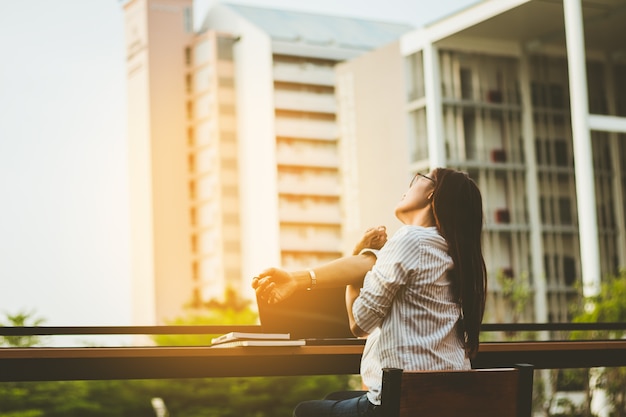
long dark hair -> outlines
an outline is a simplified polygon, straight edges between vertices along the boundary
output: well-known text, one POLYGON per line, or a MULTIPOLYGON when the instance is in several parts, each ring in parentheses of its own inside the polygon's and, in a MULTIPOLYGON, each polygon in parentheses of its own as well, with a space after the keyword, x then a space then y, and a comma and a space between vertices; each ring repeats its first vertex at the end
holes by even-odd
POLYGON ((457 298, 462 307, 463 337, 466 351, 469 357, 473 358, 478 351, 480 326, 483 318, 487 288, 487 278, 486 269, 482 252, 481 235, 483 224, 483 211, 481 194, 475 182, 465 173, 458 171, 442 168, 437 168, 434 173, 436 183, 431 203, 436 224, 439 231, 448 243, 448 251, 454 262, 454 268, 451 272, 454 291, 457 298))

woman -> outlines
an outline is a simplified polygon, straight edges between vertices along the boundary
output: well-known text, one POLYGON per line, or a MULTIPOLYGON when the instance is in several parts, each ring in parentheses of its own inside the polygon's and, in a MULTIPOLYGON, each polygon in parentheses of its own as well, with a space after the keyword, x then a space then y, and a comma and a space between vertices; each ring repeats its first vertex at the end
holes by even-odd
POLYGON ((300 287, 347 285, 346 302, 352 331, 357 336, 368 336, 361 363, 361 377, 368 391, 334 394, 323 400, 301 402, 293 412, 296 417, 349 416, 379 416, 383 367, 401 368, 408 371, 470 369, 470 359, 478 352, 479 330, 484 310, 487 281, 481 246, 483 218, 481 193, 467 174, 454 170, 439 168, 427 175, 417 174, 395 210, 396 217, 404 224, 382 248, 332 262, 314 270, 290 273, 277 269, 269 269, 253 280, 253 286, 259 295, 272 303, 282 300, 300 287), (360 280, 364 276, 363 285, 359 290, 360 280))

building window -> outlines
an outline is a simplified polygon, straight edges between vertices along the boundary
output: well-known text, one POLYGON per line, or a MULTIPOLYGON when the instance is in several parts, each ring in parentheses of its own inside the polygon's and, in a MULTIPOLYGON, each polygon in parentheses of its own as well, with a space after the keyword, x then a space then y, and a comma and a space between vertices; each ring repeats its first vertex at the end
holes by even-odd
POLYGON ((196 234, 192 234, 194 235, 191 235, 191 248, 192 252, 197 252, 198 248, 198 238, 196 234))
POLYGON ((531 82, 531 100, 533 107, 545 107, 545 86, 538 82, 531 82))
POLYGON ((185 55, 185 64, 189 67, 192 63, 191 49, 190 47, 186 47, 184 51, 185 55))
POLYGON ((235 106, 232 104, 223 104, 219 106, 219 112, 221 116, 234 116, 235 114, 235 106))
POLYGON ((549 85, 549 91, 550 107, 556 109, 561 109, 565 107, 564 89, 562 85, 553 83, 549 85))
POLYGON ((410 113, 410 119, 412 134, 412 141, 411 139, 412 151, 411 156, 413 161, 418 161, 428 159, 428 138, 427 131, 426 108, 420 108, 410 113))
POLYGON ((188 144, 190 146, 194 146, 195 143, 194 138, 194 129, 193 127, 189 127, 187 130, 187 134, 188 144))
POLYGON ((425 96, 424 76, 423 65, 423 55, 422 51, 420 51, 408 57, 406 62, 407 82, 407 95, 408 101, 412 101, 421 98, 425 96))
POLYGON ((544 272, 549 281, 550 280, 552 276, 553 272, 551 266, 550 257, 548 254, 544 254, 543 258, 544 264, 544 272))
POLYGON ((546 198, 542 196, 539 198, 540 212, 541 221, 544 225, 545 224, 547 223, 546 208, 546 198))
POLYGON ((562 197, 558 199, 559 209, 560 225, 572 225, 572 206, 570 198, 566 197, 562 197))
POLYGON ((233 59, 233 49, 234 39, 229 38, 217 37, 217 51, 218 59, 232 61, 233 59))
POLYGON ((472 73, 470 69, 466 68, 461 68, 460 71, 461 98, 465 100, 473 100, 473 96, 472 73))
POLYGON ((195 260, 192 264, 192 277, 194 281, 197 281, 199 278, 199 271, 198 264, 195 260))
POLYGON ((544 142, 545 148, 545 157, 546 163, 550 165, 554 163, 554 160, 552 156, 552 143, 549 139, 544 142))
POLYGON ((194 181, 190 181, 189 184, 189 193, 190 199, 195 199, 196 195, 196 185, 194 181))
POLYGON ((195 208, 193 207, 191 208, 190 209, 190 221, 191 225, 196 225, 197 223, 197 212, 195 208))
POLYGON ((536 163, 539 165, 543 164, 543 152, 542 145, 543 147, 542 141, 540 138, 536 138, 535 141, 535 153, 536 163))
POLYGON ((187 104, 187 117, 188 119, 192 119, 193 117, 193 103, 192 101, 188 101, 187 104))
POLYGON ((196 156, 192 154, 188 156, 188 165, 189 171, 192 175, 196 170, 195 157, 196 156))
POLYGON ((234 79, 231 77, 221 77, 218 79, 218 83, 219 87, 226 88, 234 88, 234 79))
POLYGON ((186 33, 193 33, 193 15, 192 8, 190 7, 185 7, 183 11, 183 25, 186 33))
POLYGON ((563 259, 563 275, 566 285, 572 287, 576 282, 576 263, 573 257, 565 256, 563 259))
POLYGON ((568 165, 568 159, 569 161, 568 155, 567 144, 564 139, 556 139, 554 144, 555 148, 555 161, 556 165, 564 167, 568 165))
POLYGON ((476 137, 475 133, 476 129, 476 114, 472 111, 466 111, 463 115, 463 129, 466 154, 466 158, 469 160, 475 160, 477 157, 477 152, 476 137))

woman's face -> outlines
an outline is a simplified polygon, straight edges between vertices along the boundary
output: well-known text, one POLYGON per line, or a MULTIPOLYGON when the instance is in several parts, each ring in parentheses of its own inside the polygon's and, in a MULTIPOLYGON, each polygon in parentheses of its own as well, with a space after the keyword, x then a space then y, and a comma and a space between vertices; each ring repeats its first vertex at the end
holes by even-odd
POLYGON ((395 211, 396 217, 401 221, 406 224, 412 223, 413 215, 426 209, 430 209, 430 205, 435 185, 434 170, 427 174, 417 173, 411 182, 408 189, 396 206, 395 211))

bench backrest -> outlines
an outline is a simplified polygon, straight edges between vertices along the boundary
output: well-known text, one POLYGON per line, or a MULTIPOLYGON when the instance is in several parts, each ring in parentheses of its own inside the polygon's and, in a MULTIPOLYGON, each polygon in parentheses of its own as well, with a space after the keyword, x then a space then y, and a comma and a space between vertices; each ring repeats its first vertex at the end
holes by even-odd
POLYGON ((505 417, 531 417, 532 406, 533 365, 517 365, 513 368, 475 369, 467 371, 426 371, 404 372, 400 369, 391 368, 383 369, 382 406, 386 417, 445 417, 449 416, 480 417, 490 416, 505 417))

